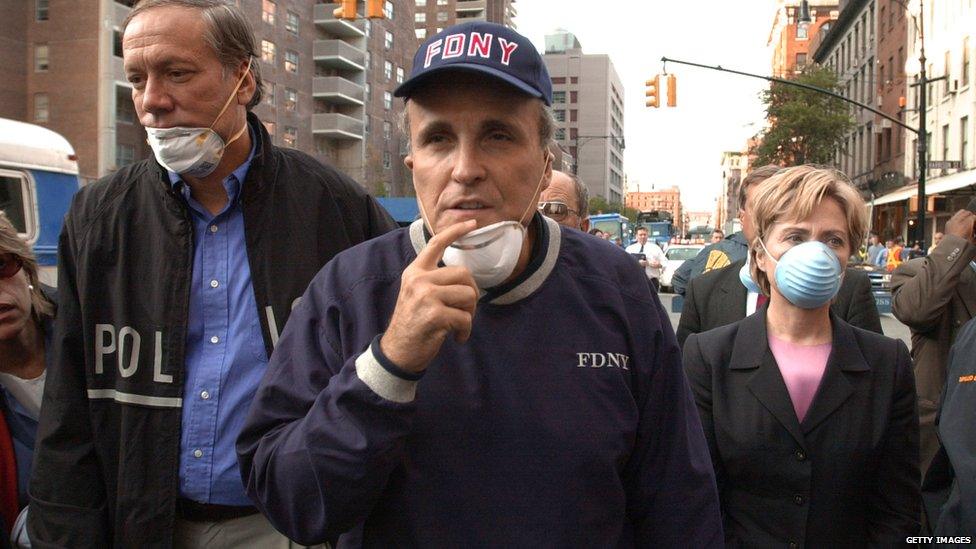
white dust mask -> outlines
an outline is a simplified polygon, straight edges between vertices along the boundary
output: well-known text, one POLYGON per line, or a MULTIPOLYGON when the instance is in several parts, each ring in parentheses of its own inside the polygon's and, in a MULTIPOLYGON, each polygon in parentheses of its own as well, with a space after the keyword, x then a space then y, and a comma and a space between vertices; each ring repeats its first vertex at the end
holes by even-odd
POLYGON ((248 66, 232 93, 210 127, 204 128, 182 127, 160 128, 146 128, 148 142, 159 164, 168 170, 179 174, 197 178, 206 177, 214 171, 222 158, 225 148, 238 139, 248 127, 246 121, 240 130, 226 143, 213 128, 233 100, 249 71, 251 62, 249 58, 248 66))
POLYGON ((526 235, 526 229, 523 223, 527 214, 533 210, 539 190, 542 185, 548 165, 548 160, 533 196, 532 200, 518 221, 501 221, 475 230, 459 238, 446 249, 443 256, 443 261, 445 265, 466 267, 471 273, 478 287, 483 290, 497 286, 510 277, 514 271, 520 255, 526 235))

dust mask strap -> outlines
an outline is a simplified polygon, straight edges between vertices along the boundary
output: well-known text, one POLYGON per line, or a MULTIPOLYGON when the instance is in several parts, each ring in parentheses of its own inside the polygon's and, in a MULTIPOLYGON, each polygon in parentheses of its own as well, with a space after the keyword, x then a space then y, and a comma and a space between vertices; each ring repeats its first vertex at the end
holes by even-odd
MULTIPOLYGON (((248 74, 252 63, 252 58, 249 57, 247 67, 237 83, 232 93, 227 99, 224 105, 211 125, 210 128, 212 131, 214 126, 232 102, 248 74)), ((243 134, 247 127, 246 120, 241 129, 226 142, 225 147, 228 146, 239 138, 243 134)))

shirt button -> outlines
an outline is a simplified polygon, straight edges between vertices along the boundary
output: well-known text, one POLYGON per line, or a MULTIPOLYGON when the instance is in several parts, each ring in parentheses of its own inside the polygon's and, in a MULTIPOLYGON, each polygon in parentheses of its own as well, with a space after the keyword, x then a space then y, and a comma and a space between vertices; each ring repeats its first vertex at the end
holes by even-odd
POLYGON ((211 225, 210 228, 210 232, 212 233, 216 233, 218 230, 218 226, 216 225, 211 225))
POLYGON ((208 400, 210 397, 210 393, 207 391, 205 390, 200 393, 200 395, 201 399, 206 400, 208 400))
POLYGON ((204 455, 203 454, 202 450, 198 449, 197 449, 193 451, 193 456, 196 458, 200 458, 204 455))
POLYGON ((803 505, 805 501, 805 498, 801 495, 795 495, 793 499, 794 503, 797 505, 803 505))
POLYGON ((219 342, 219 338, 217 336, 213 336, 209 339, 212 344, 216 344, 219 342))
POLYGON ((797 449, 794 454, 797 461, 803 461, 806 459, 806 455, 804 451, 801 449, 797 449))
POLYGON ((219 282, 215 279, 210 281, 210 285, 212 288, 216 288, 219 286, 219 282))

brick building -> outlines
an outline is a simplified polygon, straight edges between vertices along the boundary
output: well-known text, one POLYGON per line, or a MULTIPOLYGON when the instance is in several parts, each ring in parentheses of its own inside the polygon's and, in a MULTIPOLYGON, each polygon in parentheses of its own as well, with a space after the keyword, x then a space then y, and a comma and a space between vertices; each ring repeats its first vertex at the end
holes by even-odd
MULTIPOLYGON (((254 110, 279 146, 297 148, 335 166, 377 194, 412 194, 409 172, 401 165, 407 142, 395 124, 403 101, 393 101, 392 90, 409 73, 417 41, 414 30, 414 0, 386 0, 386 20, 337 21, 332 13, 338 4, 291 0, 236 0, 251 24, 255 34, 259 68, 266 84, 264 100, 254 110)), ((0 62, 0 116, 40 124, 64 135, 76 149, 82 183, 101 177, 122 166, 151 155, 131 101, 131 89, 122 70, 121 26, 136 0, 22 0, 0 3, 0 62)))
POLYGON ((625 196, 625 206, 636 209, 640 211, 667 211, 671 213, 674 223, 679 226, 682 222, 683 218, 683 212, 679 187, 673 186, 668 188, 643 192, 628 192, 625 196))

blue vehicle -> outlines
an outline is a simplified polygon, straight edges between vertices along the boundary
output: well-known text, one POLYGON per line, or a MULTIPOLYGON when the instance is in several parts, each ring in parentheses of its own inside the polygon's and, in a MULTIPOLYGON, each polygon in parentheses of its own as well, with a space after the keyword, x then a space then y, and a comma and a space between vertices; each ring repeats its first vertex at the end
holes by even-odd
POLYGON ((642 211, 638 217, 638 226, 647 227, 649 234, 649 239, 663 249, 672 241, 670 240, 678 235, 674 225, 671 213, 664 211, 642 211))
POLYGON ((56 281, 57 245, 64 217, 68 210, 72 197, 79 188, 77 159, 73 148, 63 136, 41 126, 0 118, 0 206, 21 235, 32 247, 38 259, 41 282, 54 285, 56 281))
POLYGON ((618 213, 611 213, 609 214, 602 214, 592 215, 589 217, 591 229, 595 228, 611 235, 610 240, 613 241, 616 237, 620 237, 624 248, 633 242, 633 237, 630 225, 630 220, 626 217, 618 213))
POLYGON ((376 200, 393 218, 400 227, 408 227, 420 214, 416 197, 378 197, 376 200))

